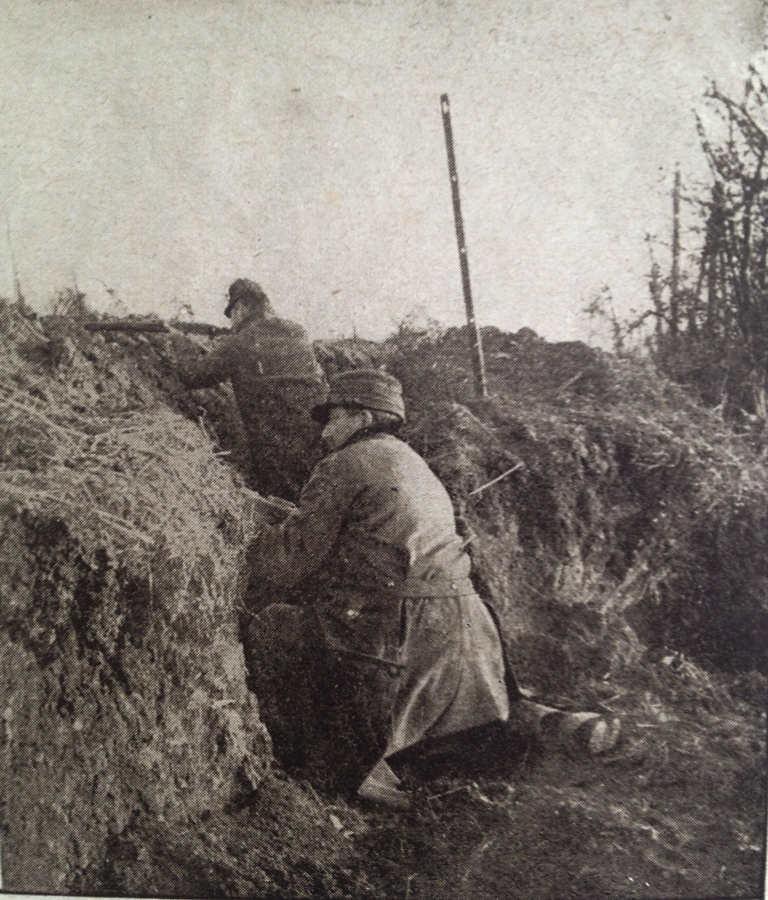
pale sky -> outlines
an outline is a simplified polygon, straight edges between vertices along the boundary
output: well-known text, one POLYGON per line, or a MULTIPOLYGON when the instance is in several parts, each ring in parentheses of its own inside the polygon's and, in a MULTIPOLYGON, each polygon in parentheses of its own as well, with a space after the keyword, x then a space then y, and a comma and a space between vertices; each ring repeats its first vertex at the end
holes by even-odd
MULTIPOLYGON (((457 325, 464 318, 439 98, 446 91, 450 97, 472 283, 478 320, 512 331, 527 325, 554 341, 588 336, 581 308, 607 282, 621 312, 646 304, 647 232, 668 233, 671 177, 678 160, 685 179, 705 174, 692 115, 710 78, 737 93, 751 56, 762 47, 761 0, 355 0, 173 0, 144 2, 2 0, 5 24, 0 37, 0 214, 7 219, 23 293, 41 311, 57 289, 77 283, 99 309, 108 308, 111 289, 129 311, 172 315, 178 303, 190 303, 198 319, 220 323, 227 285, 238 276, 260 280, 280 312, 306 324, 315 337, 342 333, 381 338, 410 313, 457 325)), ((0 219, 0 294, 13 294, 11 257, 0 219)))

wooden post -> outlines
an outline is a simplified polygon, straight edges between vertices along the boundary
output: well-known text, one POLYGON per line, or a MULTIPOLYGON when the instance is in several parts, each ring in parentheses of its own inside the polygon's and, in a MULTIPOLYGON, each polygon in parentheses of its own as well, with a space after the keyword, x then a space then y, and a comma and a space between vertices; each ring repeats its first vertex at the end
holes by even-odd
POLYGON ((479 398, 488 396, 481 336, 475 317, 471 289, 468 260, 460 203, 458 178, 454 153, 448 94, 442 94, 441 105, 450 179, 456 232, 464 298, 468 325, 469 339, 475 378, 475 393, 479 398))
POLYGON ((679 270, 680 248, 680 171, 678 167, 675 174, 673 193, 673 222, 672 245, 672 265, 670 283, 670 334, 674 340, 678 335, 680 318, 679 299, 679 270))

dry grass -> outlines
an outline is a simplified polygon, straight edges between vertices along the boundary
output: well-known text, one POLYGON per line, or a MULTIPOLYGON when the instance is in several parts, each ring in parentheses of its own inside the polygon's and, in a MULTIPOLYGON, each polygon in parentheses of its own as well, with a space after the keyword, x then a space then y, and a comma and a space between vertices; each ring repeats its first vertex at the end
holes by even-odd
POLYGON ((89 365, 77 346, 65 347, 66 359, 52 372, 28 361, 34 350, 45 349, 49 341, 43 331, 12 308, 4 308, 0 367, 0 404, 2 447, 0 454, 0 497, 17 511, 25 510, 64 521, 87 553, 105 549, 112 560, 138 574, 149 574, 152 560, 160 553, 164 562, 179 561, 186 578, 203 559, 215 583, 217 569, 232 571, 243 543, 243 495, 203 427, 164 407, 124 412, 106 412, 81 371, 89 365))
POLYGON ((37 322, 0 303, 0 707, 14 728, 3 730, 0 781, 12 838, 3 859, 7 884, 36 893, 83 893, 77 886, 109 863, 109 841, 139 817, 163 820, 170 829, 229 802, 236 790, 258 787, 270 764, 269 738, 259 720, 256 700, 248 691, 236 610, 245 533, 242 523, 246 494, 204 427, 163 403, 157 345, 135 337, 129 351, 66 320, 37 322))

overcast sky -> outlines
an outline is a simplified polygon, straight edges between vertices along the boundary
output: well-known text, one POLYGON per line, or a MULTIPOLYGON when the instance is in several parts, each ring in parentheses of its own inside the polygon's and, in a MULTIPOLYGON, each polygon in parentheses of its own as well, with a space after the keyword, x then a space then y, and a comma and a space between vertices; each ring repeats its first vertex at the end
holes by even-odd
MULTIPOLYGON (((686 178, 704 174, 692 115, 710 78, 736 92, 750 56, 762 47, 761 0, 312 0, 97 2, 5 0, 0 52, 0 195, 23 292, 40 309, 57 289, 76 282, 101 309, 116 295, 130 311, 171 315, 177 303, 190 303, 199 319, 220 323, 226 287, 237 276, 260 280, 280 310, 307 325, 315 336, 346 333, 379 338, 411 312, 453 324, 462 321, 463 307, 439 102, 440 93, 449 92, 474 296, 479 321, 514 330, 526 325, 551 339, 585 338, 588 326, 579 310, 607 282, 621 311, 646 304, 647 232, 665 233, 670 215, 669 189, 677 159, 686 178)), ((14 292, 9 247, 0 236, 0 294, 14 292)))

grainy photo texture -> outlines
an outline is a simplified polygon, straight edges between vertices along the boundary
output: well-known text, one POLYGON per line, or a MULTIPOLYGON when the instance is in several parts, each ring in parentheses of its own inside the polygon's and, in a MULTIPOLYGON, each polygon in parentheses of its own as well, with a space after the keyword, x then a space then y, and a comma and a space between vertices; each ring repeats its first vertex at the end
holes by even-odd
POLYGON ((764 896, 766 837, 766 690, 768 667, 768 64, 761 2, 745 0, 2 0, 0 126, 0 886, 9 893, 149 897, 368 898, 372 900, 604 900, 764 896))

